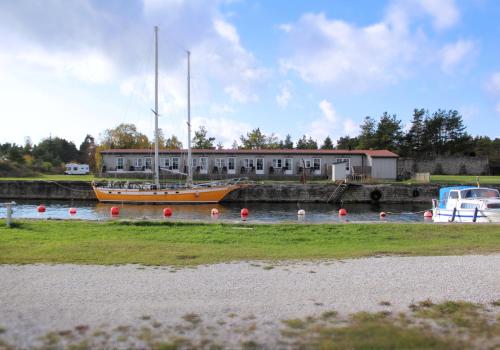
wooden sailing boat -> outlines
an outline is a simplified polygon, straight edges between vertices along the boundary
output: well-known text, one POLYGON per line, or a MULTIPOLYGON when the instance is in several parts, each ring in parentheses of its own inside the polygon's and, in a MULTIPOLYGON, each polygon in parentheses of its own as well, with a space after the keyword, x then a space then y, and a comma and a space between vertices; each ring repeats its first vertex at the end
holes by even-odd
POLYGON ((158 27, 155 27, 155 107, 154 111, 155 119, 155 148, 154 171, 155 183, 132 187, 129 185, 116 187, 111 185, 105 186, 92 185, 96 196, 99 201, 108 202, 156 203, 216 203, 220 201, 229 193, 244 186, 242 179, 233 179, 225 181, 213 182, 198 184, 193 184, 192 169, 191 135, 190 112, 190 51, 187 52, 188 76, 188 124, 188 170, 186 184, 183 186, 169 186, 160 184, 159 177, 160 170, 159 165, 158 110, 158 27))

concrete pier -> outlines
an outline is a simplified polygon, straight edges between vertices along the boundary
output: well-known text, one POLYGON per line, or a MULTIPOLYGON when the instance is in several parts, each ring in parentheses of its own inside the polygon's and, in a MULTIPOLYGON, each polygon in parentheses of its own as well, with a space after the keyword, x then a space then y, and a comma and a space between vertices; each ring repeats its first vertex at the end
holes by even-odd
MULTIPOLYGON (((231 202, 326 202, 337 186, 332 183, 292 184, 276 184, 258 184, 254 186, 232 192, 223 201, 231 202)), ((96 200, 90 182, 80 181, 0 181, 0 199, 10 199, 77 200, 96 200)), ((413 185, 399 184, 366 184, 362 185, 350 185, 342 198, 344 203, 368 203, 372 202, 389 203, 411 202, 418 203, 430 203, 431 199, 437 198, 439 188, 447 185, 427 184, 417 184, 413 185)), ((500 189, 500 185, 488 185, 488 187, 500 189)))

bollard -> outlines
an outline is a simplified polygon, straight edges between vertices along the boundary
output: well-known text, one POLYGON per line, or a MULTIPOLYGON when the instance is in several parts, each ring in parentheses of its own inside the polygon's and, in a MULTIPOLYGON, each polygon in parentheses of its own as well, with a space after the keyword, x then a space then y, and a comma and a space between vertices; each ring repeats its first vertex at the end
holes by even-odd
POLYGON ((12 211, 13 213, 12 206, 16 205, 16 203, 15 202, 11 202, 9 203, 4 203, 4 204, 6 207, 6 225, 9 229, 12 225, 12 211))

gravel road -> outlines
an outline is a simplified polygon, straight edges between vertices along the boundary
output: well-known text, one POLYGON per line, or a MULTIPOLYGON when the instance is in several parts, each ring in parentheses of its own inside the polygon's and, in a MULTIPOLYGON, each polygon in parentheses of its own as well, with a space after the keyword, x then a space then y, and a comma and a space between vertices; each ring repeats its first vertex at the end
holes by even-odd
POLYGON ((146 315, 165 324, 178 322, 187 313, 195 313, 205 320, 220 320, 229 316, 238 319, 253 318, 259 324, 267 325, 268 332, 283 319, 313 315, 332 309, 342 313, 383 310, 382 301, 390 302, 392 310, 406 310, 411 303, 429 298, 434 301, 457 300, 485 303, 500 299, 500 254, 430 257, 387 257, 300 263, 295 262, 274 264, 244 262, 212 265, 174 270, 170 267, 58 265, 0 265, 0 327, 5 328, 4 338, 20 346, 29 346, 36 342, 36 338, 52 330, 60 330, 82 325, 93 327, 133 324, 146 315))

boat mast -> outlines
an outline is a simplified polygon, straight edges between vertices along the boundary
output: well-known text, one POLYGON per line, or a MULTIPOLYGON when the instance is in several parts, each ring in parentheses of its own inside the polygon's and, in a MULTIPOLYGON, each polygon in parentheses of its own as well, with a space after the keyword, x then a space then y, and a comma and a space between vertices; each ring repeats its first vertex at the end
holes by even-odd
POLYGON ((191 121, 190 98, 190 51, 187 51, 187 116, 188 138, 188 167, 187 186, 191 186, 193 181, 192 166, 192 161, 191 138, 191 121))
POLYGON ((159 178, 159 141, 158 118, 158 26, 154 26, 155 38, 155 107, 154 111, 155 117, 155 151, 154 167, 155 183, 157 189, 161 188, 160 187, 159 178))

